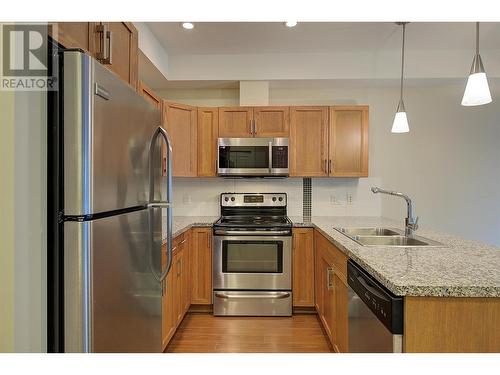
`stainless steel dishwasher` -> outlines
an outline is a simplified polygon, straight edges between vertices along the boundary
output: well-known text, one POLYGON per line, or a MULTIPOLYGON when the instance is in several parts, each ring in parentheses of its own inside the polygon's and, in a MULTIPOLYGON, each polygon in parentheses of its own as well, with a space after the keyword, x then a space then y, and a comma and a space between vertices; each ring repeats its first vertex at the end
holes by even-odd
POLYGON ((381 353, 388 352, 399 353, 403 352, 403 298, 394 295, 354 262, 350 259, 347 267, 349 291, 348 311, 349 321, 349 353, 381 353))

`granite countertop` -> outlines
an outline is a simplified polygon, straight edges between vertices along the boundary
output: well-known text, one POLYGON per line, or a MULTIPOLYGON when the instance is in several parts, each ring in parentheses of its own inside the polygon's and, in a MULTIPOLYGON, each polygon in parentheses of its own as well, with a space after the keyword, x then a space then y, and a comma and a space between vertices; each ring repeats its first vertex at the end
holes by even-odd
POLYGON ((304 221, 302 217, 290 217, 295 226, 314 226, 342 251, 361 266, 396 295, 405 296, 445 296, 468 297, 500 297, 500 248, 423 228, 417 230, 415 234, 442 243, 445 247, 368 247, 360 245, 343 234, 332 228, 337 227, 385 227, 403 229, 402 223, 393 220, 377 217, 315 217, 304 221))
MULTIPOLYGON (((220 217, 216 216, 174 216, 173 219, 172 230, 174 238, 189 229, 193 227, 210 227, 220 217)), ((162 220, 162 225, 163 241, 167 240, 166 239, 166 220, 162 220)))
MULTIPOLYGON (((500 297, 500 248, 423 228, 416 231, 416 235, 440 242, 445 247, 366 247, 358 244, 333 228, 338 227, 385 227, 402 229, 402 222, 378 217, 319 217, 313 216, 310 220, 299 217, 289 217, 296 227, 315 227, 337 247, 361 266, 369 273, 396 295, 404 296, 477 297, 500 297)), ((174 217, 173 227, 174 237, 194 226, 211 226, 217 217, 210 216, 192 217, 174 217)))

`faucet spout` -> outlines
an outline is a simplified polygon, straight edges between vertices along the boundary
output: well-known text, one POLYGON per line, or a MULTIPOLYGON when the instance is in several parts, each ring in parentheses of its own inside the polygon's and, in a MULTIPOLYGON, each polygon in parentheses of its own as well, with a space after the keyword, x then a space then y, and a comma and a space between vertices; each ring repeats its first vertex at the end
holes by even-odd
POLYGON ((413 235, 413 231, 418 230, 418 217, 413 217, 413 205, 412 201, 409 196, 403 193, 399 192, 385 190, 378 187, 372 187, 371 190, 374 194, 379 193, 396 196, 402 198, 406 201, 407 207, 407 216, 405 219, 405 236, 409 237, 413 235))

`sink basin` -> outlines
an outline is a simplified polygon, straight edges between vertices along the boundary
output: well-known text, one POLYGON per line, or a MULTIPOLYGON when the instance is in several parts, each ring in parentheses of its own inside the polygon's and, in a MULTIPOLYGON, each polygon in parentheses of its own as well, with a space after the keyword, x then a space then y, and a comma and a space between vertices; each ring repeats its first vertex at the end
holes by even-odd
POLYGON ((398 236, 354 236, 353 239, 360 244, 364 246, 391 246, 389 247, 397 246, 401 247, 416 246, 443 246, 435 241, 433 241, 426 239, 412 237, 398 236))
POLYGON ((419 236, 406 237, 402 230, 393 228, 373 227, 369 227, 365 228, 333 228, 355 241, 359 244, 364 246, 377 247, 443 247, 444 245, 438 242, 419 236))
POLYGON ((400 236, 404 233, 398 230, 393 228, 371 227, 364 228, 334 228, 349 237, 358 236, 400 236))

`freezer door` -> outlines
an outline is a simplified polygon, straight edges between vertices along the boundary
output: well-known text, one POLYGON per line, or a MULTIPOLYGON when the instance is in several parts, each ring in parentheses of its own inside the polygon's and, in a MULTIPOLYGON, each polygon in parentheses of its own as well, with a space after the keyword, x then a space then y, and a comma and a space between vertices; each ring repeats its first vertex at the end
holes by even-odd
MULTIPOLYGON (((149 144, 154 132, 161 123, 160 111, 90 56, 75 51, 63 52, 63 81, 64 161, 64 214, 71 216, 80 216, 143 205, 149 201, 148 160, 149 144)), ((161 139, 158 139, 155 166, 156 177, 154 190, 158 195, 151 199, 160 200, 161 166, 161 139)))
POLYGON ((161 303, 162 291, 161 284, 155 276, 161 273, 161 209, 150 208, 153 212, 154 221, 153 244, 152 252, 148 252, 148 213, 147 209, 85 222, 68 222, 64 223, 65 239, 64 273, 65 337, 65 352, 160 352, 162 348, 161 339, 161 303))

